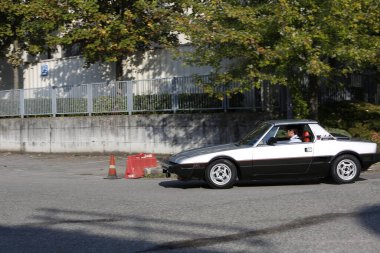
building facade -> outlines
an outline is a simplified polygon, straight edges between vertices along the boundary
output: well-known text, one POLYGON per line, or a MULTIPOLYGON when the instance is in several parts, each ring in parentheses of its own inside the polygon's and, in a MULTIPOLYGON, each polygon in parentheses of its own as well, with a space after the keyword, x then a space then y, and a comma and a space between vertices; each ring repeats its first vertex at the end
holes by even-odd
MULTIPOLYGON (((19 87, 23 87, 24 89, 50 87, 55 86, 59 87, 69 85, 76 85, 93 83, 108 82, 116 80, 115 63, 97 63, 87 66, 84 58, 79 55, 72 56, 61 50, 57 50, 48 60, 46 56, 33 57, 26 55, 23 57, 24 63, 21 69, 22 76, 20 76, 21 84, 19 87)), ((172 53, 165 49, 158 48, 141 54, 137 54, 134 56, 124 60, 123 69, 124 75, 123 80, 142 80, 181 76, 190 76, 196 74, 205 75, 210 73, 212 67, 196 67, 187 65, 183 62, 175 58, 172 53)), ((12 66, 3 59, 0 62, 0 90, 7 90, 13 88, 13 73, 12 66)), ((189 46, 182 46, 183 50, 189 50, 189 46)))

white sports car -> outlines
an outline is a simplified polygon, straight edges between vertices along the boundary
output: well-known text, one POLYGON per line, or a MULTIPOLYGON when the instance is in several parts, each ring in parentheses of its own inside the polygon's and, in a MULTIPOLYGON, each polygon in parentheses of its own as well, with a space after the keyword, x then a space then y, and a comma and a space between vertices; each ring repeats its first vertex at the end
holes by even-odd
POLYGON ((273 178, 279 177, 284 178, 323 178, 331 176, 334 181, 339 184, 352 182, 357 179, 361 171, 368 169, 373 164, 380 161, 380 155, 377 151, 377 143, 349 140, 349 138, 334 137, 315 121, 311 120, 275 120, 259 123, 254 130, 237 143, 200 148, 184 151, 170 157, 168 161, 163 162, 163 169, 169 178, 171 173, 177 174, 180 179, 205 179, 211 188, 231 188, 237 180, 273 178))

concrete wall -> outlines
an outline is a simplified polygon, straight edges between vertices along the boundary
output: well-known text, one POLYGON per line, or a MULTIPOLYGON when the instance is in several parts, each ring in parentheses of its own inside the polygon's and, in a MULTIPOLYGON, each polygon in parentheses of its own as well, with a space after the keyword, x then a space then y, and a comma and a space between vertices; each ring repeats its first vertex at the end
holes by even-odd
POLYGON ((107 116, 77 117, 0 119, 0 151, 25 152, 68 153, 94 152, 101 153, 118 152, 127 153, 150 152, 161 154, 175 153, 185 149, 199 147, 214 144, 230 143, 236 141, 251 130, 255 124, 262 116, 252 113, 216 113, 214 114, 181 114, 171 115, 165 114, 157 115, 107 116))

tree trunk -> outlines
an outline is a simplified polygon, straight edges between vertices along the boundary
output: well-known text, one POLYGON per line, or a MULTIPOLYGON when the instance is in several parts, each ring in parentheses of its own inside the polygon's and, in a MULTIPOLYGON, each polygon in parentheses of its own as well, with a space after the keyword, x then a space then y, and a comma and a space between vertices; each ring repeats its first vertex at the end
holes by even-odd
POLYGON ((122 81, 124 76, 123 69, 123 59, 118 59, 116 62, 115 66, 116 70, 115 68, 116 74, 116 80, 118 81, 122 81))
POLYGON ((310 74, 309 79, 309 115, 311 119, 319 120, 318 119, 318 109, 319 105, 318 101, 319 85, 318 81, 319 81, 318 77, 310 74))
POLYGON ((15 89, 19 89, 20 87, 19 83, 20 81, 19 75, 20 73, 20 67, 18 66, 13 66, 13 88, 15 89))
POLYGON ((19 52, 19 43, 17 39, 13 41, 13 47, 12 60, 13 76, 13 88, 15 89, 19 89, 20 87, 20 70, 19 59, 16 59, 20 57, 21 57, 18 52, 19 52))

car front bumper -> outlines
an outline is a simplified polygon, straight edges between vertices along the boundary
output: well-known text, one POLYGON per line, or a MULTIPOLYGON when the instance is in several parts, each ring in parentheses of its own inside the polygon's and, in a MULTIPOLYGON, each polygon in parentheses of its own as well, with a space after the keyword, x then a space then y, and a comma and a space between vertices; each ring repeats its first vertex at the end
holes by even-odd
POLYGON ((168 161, 165 161, 161 163, 163 170, 163 171, 166 175, 166 177, 170 177, 172 173, 178 175, 179 179, 188 180, 192 178, 197 178, 199 179, 204 177, 204 166, 199 164, 179 164, 168 161))

